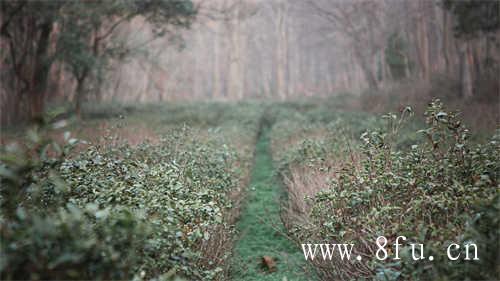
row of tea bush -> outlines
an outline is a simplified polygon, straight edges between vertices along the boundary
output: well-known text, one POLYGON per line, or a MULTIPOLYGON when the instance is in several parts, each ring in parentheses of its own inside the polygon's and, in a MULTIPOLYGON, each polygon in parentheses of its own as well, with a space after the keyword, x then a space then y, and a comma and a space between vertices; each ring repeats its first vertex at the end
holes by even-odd
POLYGON ((0 270, 2 279, 61 280, 65 279, 138 280, 148 279, 167 280, 182 278, 190 280, 210 280, 223 278, 229 253, 233 227, 227 217, 234 206, 229 194, 234 190, 240 189, 252 154, 251 148, 259 128, 259 110, 253 109, 244 110, 237 106, 220 109, 210 105, 198 106, 193 105, 174 112, 172 108, 160 108, 153 112, 124 118, 142 118, 155 125, 161 134, 158 143, 146 143, 136 146, 126 144, 114 146, 91 145, 77 153, 71 153, 71 149, 78 144, 78 140, 69 138, 69 132, 63 144, 51 140, 46 128, 31 129, 22 145, 2 147, 0 167, 2 212, 0 217, 1 245, 0 270), (193 122, 203 117, 204 112, 228 116, 206 122, 193 122))
POLYGON ((365 257, 362 261, 345 262, 336 256, 330 261, 314 260, 320 277, 326 280, 493 280, 499 276, 499 222, 500 132, 496 132, 488 142, 478 143, 471 140, 472 134, 462 123, 457 112, 447 111, 439 100, 433 100, 425 113, 425 125, 413 120, 411 108, 406 108, 397 114, 388 114, 379 119, 363 113, 346 113, 319 105, 305 109, 285 107, 275 110, 274 116, 285 115, 293 118, 277 118, 273 128, 273 157, 280 166, 281 176, 288 189, 289 197, 284 219, 291 238, 300 243, 354 243, 356 254, 365 257), (413 261, 409 255, 409 244, 401 249, 402 260, 375 260, 376 247, 375 240, 380 234, 388 238, 390 246, 399 234, 409 238, 408 242, 425 244, 425 256, 434 255, 435 261, 413 261), (462 245, 469 243, 477 244, 480 261, 448 260, 445 249, 452 242, 462 245), (331 111, 328 119, 319 120, 313 116, 328 116, 323 111, 331 111))

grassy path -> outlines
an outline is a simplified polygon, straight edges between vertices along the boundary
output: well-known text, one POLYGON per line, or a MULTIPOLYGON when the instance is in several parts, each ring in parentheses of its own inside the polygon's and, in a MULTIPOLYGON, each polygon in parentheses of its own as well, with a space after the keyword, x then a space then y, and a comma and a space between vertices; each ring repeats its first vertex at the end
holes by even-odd
POLYGON ((269 149, 269 129, 264 127, 256 146, 256 156, 246 200, 237 227, 240 237, 235 246, 235 258, 232 265, 232 274, 233 280, 281 280, 309 280, 308 275, 305 274, 305 263, 303 255, 295 245, 277 231, 276 227, 281 227, 280 231, 285 231, 279 216, 279 200, 284 191, 275 177, 272 160, 269 149), (275 271, 271 272, 261 265, 263 256, 270 256, 276 263, 275 271))

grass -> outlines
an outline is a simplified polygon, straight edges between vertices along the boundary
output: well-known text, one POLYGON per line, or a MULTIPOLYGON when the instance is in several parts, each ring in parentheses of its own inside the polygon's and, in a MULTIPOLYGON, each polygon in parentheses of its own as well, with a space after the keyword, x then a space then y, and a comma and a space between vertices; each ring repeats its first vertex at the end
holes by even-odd
POLYGON ((301 251, 289 240, 283 234, 285 230, 280 220, 280 197, 284 195, 284 191, 276 177, 269 149, 269 128, 264 127, 256 146, 255 164, 252 172, 250 185, 246 200, 246 205, 243 209, 237 227, 240 237, 236 242, 232 270, 232 280, 308 280, 311 276, 306 267, 306 263, 301 251), (263 256, 271 256, 276 262, 276 271, 270 272, 264 267, 262 260, 263 256))

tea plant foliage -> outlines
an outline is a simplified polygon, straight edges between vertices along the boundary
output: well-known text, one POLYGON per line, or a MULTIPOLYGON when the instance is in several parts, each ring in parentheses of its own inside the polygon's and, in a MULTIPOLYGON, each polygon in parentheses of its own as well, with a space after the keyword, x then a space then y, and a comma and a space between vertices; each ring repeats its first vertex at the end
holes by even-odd
POLYGON ((332 146, 329 139, 334 138, 336 143, 360 152, 359 161, 345 161, 340 168, 333 170, 328 187, 309 200, 310 210, 307 223, 297 223, 290 231, 297 241, 341 241, 345 243, 354 243, 359 254, 372 257, 376 249, 374 241, 381 234, 393 240, 396 236, 403 235, 409 238, 408 242, 423 243, 426 247, 425 256, 432 255, 437 258, 433 262, 427 261, 412 262, 408 247, 403 248, 401 260, 393 262, 380 262, 373 259, 364 259, 363 264, 351 265, 344 262, 321 264, 320 270, 327 271, 342 279, 362 278, 387 280, 494 280, 500 272, 497 262, 499 255, 498 235, 500 227, 498 223, 500 162, 500 132, 496 133, 487 143, 479 144, 470 141, 471 132, 462 124, 458 112, 447 111, 439 100, 433 100, 425 113, 427 127, 417 132, 421 137, 402 141, 402 130, 413 113, 410 108, 404 109, 400 115, 388 114, 382 117, 388 125, 384 128, 368 130, 362 134, 359 143, 331 135, 319 140, 305 140, 282 156, 283 173, 287 174, 289 165, 309 165, 314 168, 329 169, 329 162, 324 160, 343 150, 338 146, 332 146), (479 246, 480 261, 449 261, 446 256, 446 248, 452 242, 462 245, 473 242, 479 246))
POLYGON ((107 148, 91 146, 70 158, 65 152, 67 147, 44 139, 42 134, 34 131, 30 134, 32 141, 24 148, 4 148, 0 166, 2 185, 1 247, 2 253, 0 268, 2 279, 139 279, 184 277, 193 280, 207 280, 220 277, 222 270, 214 261, 207 261, 200 251, 202 244, 211 239, 212 232, 216 227, 231 233, 231 227, 224 223, 224 212, 232 206, 226 194, 237 185, 238 174, 233 165, 237 155, 220 141, 199 138, 196 130, 185 127, 171 131, 156 145, 145 143, 136 147, 126 145, 107 148))

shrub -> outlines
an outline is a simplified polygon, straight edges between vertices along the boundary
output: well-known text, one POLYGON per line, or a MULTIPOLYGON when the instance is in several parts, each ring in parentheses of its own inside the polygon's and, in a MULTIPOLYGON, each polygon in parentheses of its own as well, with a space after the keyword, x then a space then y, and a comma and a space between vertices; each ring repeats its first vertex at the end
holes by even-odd
POLYGON ((67 206, 60 207, 54 212, 43 214, 28 211, 19 206, 16 218, 2 222, 2 256, 1 265, 2 279, 29 280, 95 279, 130 279, 135 275, 139 275, 136 265, 142 262, 139 254, 145 246, 147 237, 149 232, 148 225, 144 220, 126 209, 100 209, 94 204, 89 204, 82 208, 69 203, 67 206))
POLYGON ((2 188, 0 201, 2 205, 1 227, 2 255, 0 270, 3 279, 123 279, 183 276, 193 280, 205 280, 221 277, 220 260, 206 260, 208 256, 200 251, 210 238, 215 229, 230 232, 232 228, 224 223, 223 214, 231 205, 226 193, 237 185, 237 175, 233 167, 236 155, 226 146, 219 142, 200 139, 195 131, 186 128, 170 131, 158 145, 143 144, 133 148, 127 145, 106 148, 92 147, 69 159, 62 147, 53 142, 45 141, 36 134, 31 134, 35 142, 23 151, 3 151, 0 165, 2 188))
MULTIPOLYGON (((475 241, 480 242, 498 240, 498 220, 490 216, 498 207, 497 202, 500 165, 500 145, 498 132, 489 143, 474 146, 469 140, 470 133, 459 120, 457 113, 445 111, 440 101, 435 99, 426 111, 427 129, 420 131, 425 138, 407 149, 396 149, 400 130, 410 111, 405 109, 400 118, 393 114, 385 115, 389 125, 387 130, 366 132, 361 136, 363 156, 358 166, 347 163, 337 176, 333 178, 328 189, 317 194, 311 201, 310 224, 296 226, 293 232, 300 241, 341 241, 345 243, 353 242, 360 254, 372 257, 376 249, 373 242, 380 234, 393 239, 398 235, 404 235, 425 244, 427 253, 442 252, 450 241, 475 241), (476 209, 482 204, 482 212, 476 209)), ((467 266, 451 266, 444 259, 431 262, 422 261, 414 264, 407 259, 396 263, 378 263, 373 260, 355 264, 338 261, 318 265, 324 277, 348 279, 363 278, 426 280, 446 279, 456 275, 463 279, 494 279, 498 272, 498 267, 492 267, 486 259, 467 266)), ((484 255, 498 258, 498 246, 484 250, 484 255)))

